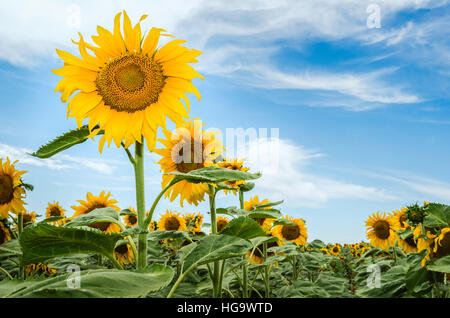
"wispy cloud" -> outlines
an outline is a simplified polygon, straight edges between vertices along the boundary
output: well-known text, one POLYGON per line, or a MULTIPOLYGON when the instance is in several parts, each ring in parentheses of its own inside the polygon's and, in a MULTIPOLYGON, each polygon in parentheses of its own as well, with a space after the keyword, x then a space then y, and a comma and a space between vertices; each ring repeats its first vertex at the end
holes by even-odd
POLYGON ((65 154, 60 154, 48 159, 39 159, 31 156, 28 154, 33 152, 32 150, 20 147, 16 147, 9 145, 0 143, 0 157, 4 158, 8 157, 12 160, 19 160, 21 165, 28 165, 47 168, 53 170, 57 170, 72 169, 70 170, 88 169, 108 175, 112 174, 120 163, 115 161, 107 160, 108 161, 67 155, 65 154))
POLYGON ((309 172, 307 165, 311 165, 313 160, 319 158, 324 155, 313 150, 308 150, 287 140, 279 139, 268 139, 260 138, 248 143, 238 151, 238 156, 247 158, 246 164, 251 167, 253 171, 262 171, 262 177, 256 181, 259 190, 273 200, 278 199, 284 199, 287 206, 294 207, 317 207, 333 199, 360 199, 380 201, 385 200, 393 200, 397 198, 384 190, 374 187, 351 183, 329 178, 309 172))

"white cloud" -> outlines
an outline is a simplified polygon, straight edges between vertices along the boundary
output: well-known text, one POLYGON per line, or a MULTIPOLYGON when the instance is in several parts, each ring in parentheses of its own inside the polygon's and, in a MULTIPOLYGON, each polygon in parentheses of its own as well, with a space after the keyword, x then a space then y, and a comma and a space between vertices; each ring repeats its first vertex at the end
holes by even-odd
POLYGON ((256 181, 258 189, 272 200, 284 199, 287 207, 317 207, 330 200, 337 199, 392 200, 396 198, 384 190, 373 187, 355 184, 329 178, 309 172, 308 166, 314 160, 324 155, 315 151, 306 149, 287 140, 270 138, 262 138, 251 141, 237 151, 238 157, 245 157, 247 165, 254 171, 262 171, 262 177, 256 181))
POLYGON ((21 165, 28 165, 47 168, 53 170, 60 170, 69 169, 73 170, 82 169, 87 169, 108 175, 112 174, 116 169, 116 165, 121 164, 117 162, 109 160, 108 161, 67 155, 65 154, 59 154, 47 159, 39 159, 28 154, 33 152, 32 150, 20 147, 16 147, 9 145, 0 143, 0 157, 4 158, 9 157, 11 161, 19 160, 21 165))

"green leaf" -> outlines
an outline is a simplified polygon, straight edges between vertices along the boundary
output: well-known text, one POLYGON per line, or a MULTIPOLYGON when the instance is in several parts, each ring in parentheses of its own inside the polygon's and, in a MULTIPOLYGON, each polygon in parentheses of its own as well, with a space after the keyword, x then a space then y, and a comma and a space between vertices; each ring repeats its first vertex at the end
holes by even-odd
POLYGON ((27 298, 46 297, 57 298, 80 297, 98 297, 103 298, 108 297, 142 297, 152 292, 156 292, 165 287, 170 283, 174 276, 174 272, 172 268, 161 264, 154 264, 139 272, 114 270, 114 269, 89 270, 80 272, 80 288, 72 288, 68 286, 68 282, 72 282, 75 275, 71 273, 37 282, 21 290, 15 292, 9 297, 18 298, 27 298))
POLYGON ((52 216, 54 217, 49 217, 37 223, 50 223, 58 221, 65 218, 64 216, 52 216))
POLYGON ((248 192, 252 190, 255 186, 255 183, 251 182, 246 182, 246 183, 239 185, 239 188, 241 192, 248 192))
POLYGON ((406 230, 401 230, 397 231, 398 237, 403 240, 405 240, 412 236, 413 235, 413 231, 410 229, 406 230))
POLYGON ((160 241, 158 240, 173 239, 185 239, 189 238, 189 236, 188 232, 182 231, 165 231, 157 230, 159 231, 154 231, 149 233, 147 237, 148 240, 155 240, 160 241))
POLYGON ((185 180, 191 183, 210 183, 217 184, 225 181, 229 181, 252 180, 261 177, 260 172, 255 174, 236 170, 212 166, 190 171, 189 173, 173 172, 167 174, 169 175, 175 175, 174 182, 177 181, 185 180))
POLYGON ((450 206, 434 204, 430 204, 429 208, 427 210, 428 215, 425 216, 423 224, 426 227, 445 227, 449 225, 450 221, 450 206))
POLYGON ((87 214, 82 214, 78 216, 69 222, 65 224, 65 227, 73 227, 88 226, 95 223, 105 222, 119 224, 119 213, 111 207, 107 207, 105 208, 100 208, 93 210, 87 214))
POLYGON ((20 237, 20 243, 23 254, 23 260, 24 264, 29 264, 38 263, 57 256, 75 254, 92 253, 101 254, 111 258, 116 242, 122 238, 117 234, 106 234, 97 229, 89 228, 81 228, 59 227, 54 226, 44 223, 34 225, 27 226, 23 231, 20 237))
POLYGON ((264 236, 266 233, 257 222, 247 217, 243 216, 232 220, 222 229, 221 234, 234 236, 239 237, 245 239, 250 239, 259 236, 264 236))
POLYGON ((194 269, 192 268, 218 260, 239 256, 246 254, 248 250, 252 248, 251 243, 246 240, 233 236, 221 234, 219 235, 210 235, 193 244, 196 244, 185 258, 184 267, 184 271, 194 269))
POLYGON ((281 225, 286 226, 296 226, 296 224, 286 219, 280 219, 276 220, 273 224, 273 226, 281 225))
POLYGON ((271 207, 282 204, 284 201, 285 200, 280 200, 282 201, 271 202, 263 204, 256 205, 254 206, 256 209, 260 209, 268 207, 271 207))
POLYGON ((262 218, 277 219, 281 217, 282 215, 280 211, 275 209, 257 209, 255 210, 249 211, 247 214, 248 217, 255 218, 262 218))
POLYGON ((446 273, 450 273, 450 255, 448 255, 439 259, 438 259, 429 265, 427 267, 428 270, 438 272, 446 273))
MULTIPOLYGON (((45 145, 41 146, 36 152, 29 154, 42 159, 49 158, 56 154, 69 148, 77 144, 85 142, 88 138, 91 132, 87 124, 77 129, 71 130, 56 138, 45 145)), ((99 131, 98 135, 103 134, 103 131, 99 131)), ((97 127, 93 128, 97 130, 97 127)))
POLYGON ((29 191, 33 191, 34 190, 34 186, 30 184, 24 183, 22 182, 20 185, 20 186, 29 191))

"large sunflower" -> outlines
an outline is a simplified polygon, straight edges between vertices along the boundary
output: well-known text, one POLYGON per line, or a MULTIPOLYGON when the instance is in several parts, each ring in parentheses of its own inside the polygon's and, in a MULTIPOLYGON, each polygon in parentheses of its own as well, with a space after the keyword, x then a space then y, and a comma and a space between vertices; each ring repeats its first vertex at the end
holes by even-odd
POLYGON ((302 219, 294 219, 293 217, 285 216, 284 219, 288 220, 294 223, 296 225, 277 225, 272 228, 271 234, 279 238, 278 244, 281 245, 285 244, 285 240, 291 242, 295 243, 296 245, 301 246, 305 245, 308 237, 306 228, 305 223, 302 219))
POLYGON ((187 231, 186 223, 183 217, 181 217, 179 213, 174 212, 167 210, 166 209, 166 213, 163 215, 161 217, 157 224, 158 229, 164 231, 187 231))
POLYGON ((132 251, 131 246, 128 244, 122 244, 115 248, 114 251, 115 256, 119 263, 123 265, 124 264, 132 263, 134 259, 134 255, 132 251))
POLYGON ((10 240, 11 238, 9 229, 5 226, 3 222, 0 219, 0 245, 1 245, 10 240))
POLYGON ((335 256, 338 256, 340 253, 342 249, 341 245, 339 243, 335 243, 330 249, 330 253, 335 256))
POLYGON ((60 90, 62 103, 69 101, 67 110, 68 116, 76 118, 79 127, 87 117, 91 129, 97 125, 106 132, 101 139, 99 147, 101 151, 106 140, 110 144, 112 139, 118 148, 124 140, 126 148, 135 141, 142 142, 142 136, 146 137, 148 149, 154 150, 158 126, 165 127, 166 116, 176 123, 180 122, 183 117, 188 118, 189 101, 185 93, 194 93, 200 100, 200 94, 191 81, 195 78, 204 78, 187 63, 197 63, 196 57, 202 52, 181 46, 186 40, 173 40, 161 47, 157 48, 160 37, 165 30, 152 27, 144 38, 139 23, 148 16, 143 15, 137 24, 133 27, 127 14, 124 10, 123 26, 121 23, 121 12, 115 16, 113 33, 98 25, 97 29, 98 35, 92 36, 93 45, 86 43, 81 35, 79 42, 74 42, 78 47, 81 58, 60 50, 56 52, 64 62, 64 66, 52 72, 64 78, 57 84, 55 92, 60 90), (179 100, 184 99, 186 106, 179 100), (77 91, 70 101, 70 96, 77 91))
MULTIPOLYGON (((105 194, 105 191, 102 191, 99 196, 95 196, 88 192, 86 196, 86 201, 80 200, 76 200, 81 204, 78 206, 71 206, 71 208, 75 210, 75 214, 70 218, 73 219, 80 215, 87 214, 96 209, 110 207, 119 212, 120 208, 115 204, 119 202, 114 199, 110 199, 111 193, 105 194)), ((96 228, 106 233, 110 233, 112 232, 116 233, 120 232, 120 227, 116 224, 108 222, 99 222, 88 225, 93 228, 96 228)))
MULTIPOLYGON (((158 161, 164 173, 176 172, 187 173, 191 171, 213 165, 213 160, 217 158, 223 150, 223 146, 220 140, 213 138, 218 132, 206 132, 202 130, 203 123, 198 118, 185 122, 177 127, 174 133, 166 129, 163 129, 166 139, 158 139, 165 147, 154 151, 163 157, 158 161)), ((205 193, 209 192, 207 184, 202 183, 194 184, 183 180, 171 187, 165 194, 166 198, 170 196, 170 201, 175 200, 180 194, 180 204, 183 208, 184 199, 190 204, 198 205, 199 202, 204 200, 205 193)), ((162 186, 163 188, 175 177, 171 175, 163 175, 162 180, 162 186)))
POLYGON ((24 206, 25 204, 22 199, 25 197, 25 190, 20 186, 22 185, 21 176, 27 171, 20 171, 15 169, 15 165, 18 161, 11 163, 8 157, 4 163, 2 158, 0 158, 0 217, 7 218, 10 211, 16 214, 21 213, 25 211, 24 206))
POLYGON ((390 246, 394 246, 397 239, 397 235, 395 231, 398 229, 396 225, 391 216, 386 216, 386 213, 381 214, 379 212, 372 214, 366 222, 366 226, 367 238, 370 239, 372 246, 387 250, 390 246))
POLYGON ((442 229, 440 234, 439 236, 435 238, 434 243, 433 253, 435 258, 440 258, 445 256, 450 255, 450 227, 445 227, 447 228, 442 229))
POLYGON ((395 223, 397 228, 400 229, 406 229, 410 227, 406 222, 407 218, 407 214, 405 213, 409 210, 405 207, 402 207, 401 210, 397 210, 393 211, 392 218, 392 219, 395 223))
MULTIPOLYGON (((47 207, 46 210, 46 218, 53 217, 65 217, 65 213, 64 213, 66 210, 62 208, 59 204, 60 203, 55 201, 52 203, 49 202, 47 207)), ((64 224, 64 219, 60 219, 60 220, 54 222, 50 222, 53 224, 60 225, 64 224)))
MULTIPOLYGON (((243 165, 245 159, 237 160, 239 159, 227 159, 227 157, 224 161, 217 163, 218 168, 219 167, 234 170, 246 172, 250 169, 245 167, 243 165)), ((225 189, 224 191, 227 195, 229 191, 231 191, 236 195, 239 185, 244 184, 245 184, 245 180, 239 180, 237 181, 225 181, 224 183, 229 186, 237 189, 235 190, 229 190, 225 189)))

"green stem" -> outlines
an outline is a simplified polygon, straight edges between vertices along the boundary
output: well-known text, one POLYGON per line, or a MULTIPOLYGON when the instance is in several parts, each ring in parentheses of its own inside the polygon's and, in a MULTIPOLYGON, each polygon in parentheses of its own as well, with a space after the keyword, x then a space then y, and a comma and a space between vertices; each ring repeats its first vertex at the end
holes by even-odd
POLYGON ((145 227, 145 200, 144 177, 144 143, 135 142, 135 156, 134 161, 135 163, 134 168, 135 174, 136 192, 136 196, 138 219, 138 226, 141 233, 138 234, 138 250, 137 265, 137 269, 144 269, 147 265, 147 227, 145 227))
POLYGON ((123 268, 121 264, 113 257, 115 256, 110 255, 106 257, 108 257, 108 258, 113 264, 117 269, 122 270, 123 270, 123 268))
POLYGON ((239 191, 239 197, 240 205, 240 209, 244 209, 244 193, 241 191, 239 191))
MULTIPOLYGON (((243 281, 242 285, 243 291, 243 298, 247 298, 248 296, 248 264, 246 263, 244 263, 242 269, 242 277, 243 281)), ((244 209, 244 193, 241 191, 239 191, 239 195, 240 209, 244 209)), ((250 255, 250 261, 252 256, 252 255, 250 255)), ((244 255, 244 259, 245 261, 245 257, 244 255)), ((253 254, 253 250, 252 253, 253 254)))
POLYGON ((159 194, 153 203, 151 208, 149 212, 149 214, 145 220, 146 228, 147 228, 151 221, 154 213, 154 211, 158 203, 166 191, 172 186, 178 182, 180 180, 174 181, 176 179, 173 179, 159 194))
MULTIPOLYGON (((24 214, 20 213, 18 215, 18 223, 17 221, 18 229, 18 237, 20 238, 21 235, 23 230, 23 215, 24 214)), ((25 268, 23 264, 23 256, 21 256, 20 264, 19 269, 19 278, 24 279, 25 279, 25 268)))
POLYGON ((192 267, 188 269, 183 273, 181 274, 175 283, 172 287, 167 297, 168 298, 172 298, 173 295, 175 291, 183 279, 195 266, 192 266, 192 267))
POLYGON ((11 280, 13 280, 13 278, 9 273, 7 270, 2 267, 0 267, 0 271, 1 271, 11 280))
MULTIPOLYGON (((269 277, 269 265, 266 265, 265 268, 265 273, 264 277, 265 285, 265 297, 268 298, 270 297, 269 277)), ((267 259, 267 243, 263 243, 263 248, 264 260, 266 263, 267 259)))
MULTIPOLYGON (((209 186, 210 193, 209 200, 210 204, 211 224, 212 234, 214 235, 218 234, 217 228, 216 211, 215 202, 215 198, 216 192, 214 186, 210 185, 209 186)), ((218 295, 219 271, 219 263, 218 261, 214 261, 213 265, 213 297, 217 297, 218 295)))

